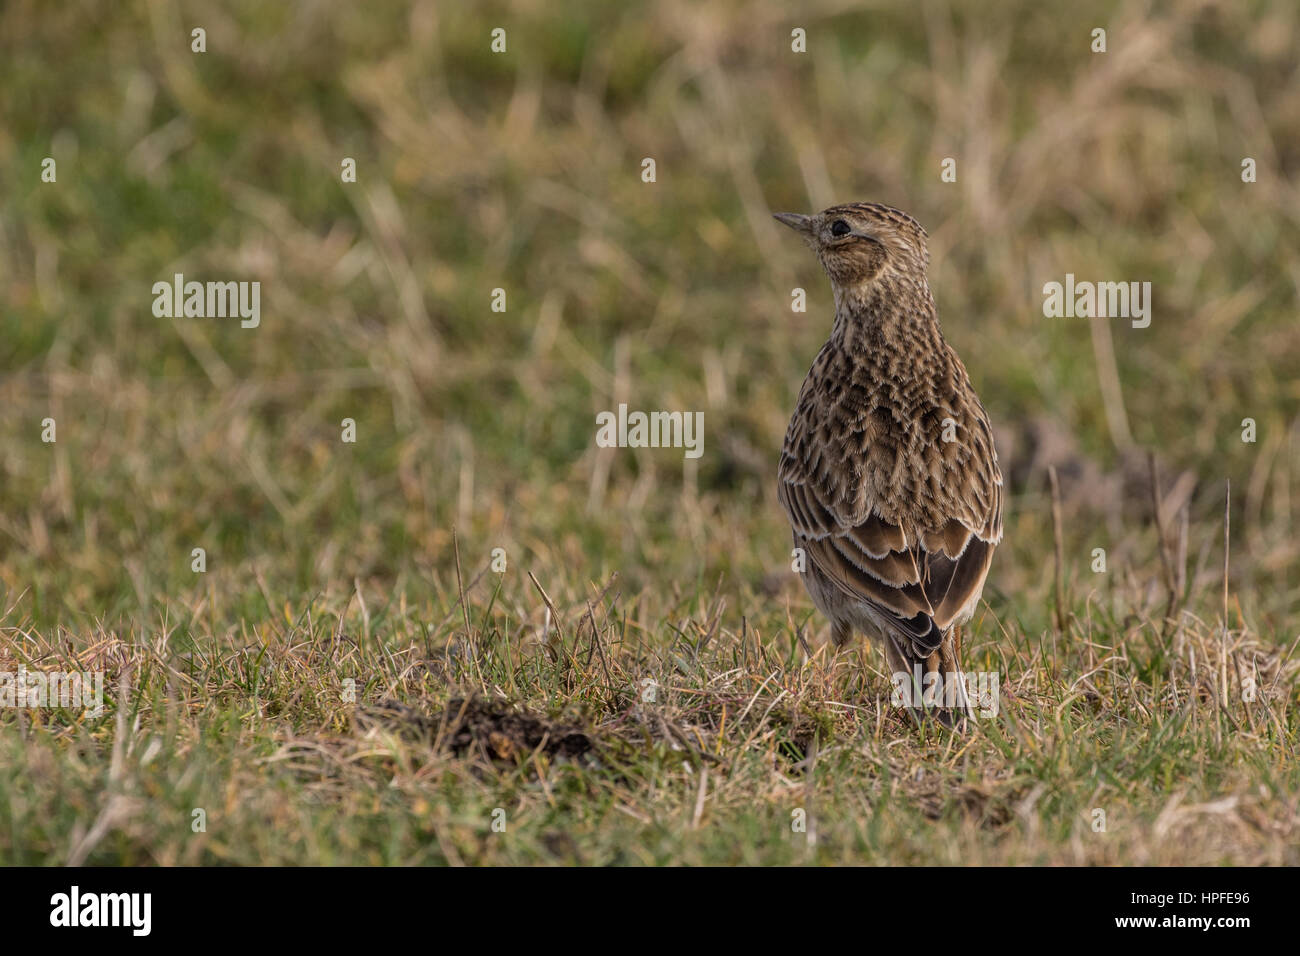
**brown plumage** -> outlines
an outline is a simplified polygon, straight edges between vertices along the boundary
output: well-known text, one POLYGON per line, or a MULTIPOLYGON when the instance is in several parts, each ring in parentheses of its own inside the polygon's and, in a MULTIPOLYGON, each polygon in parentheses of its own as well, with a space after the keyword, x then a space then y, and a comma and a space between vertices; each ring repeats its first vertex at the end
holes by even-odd
MULTIPOLYGON (((803 383, 780 460, 778 496, 792 524, 795 543, 806 555, 804 582, 815 604, 832 621, 835 643, 844 644, 857 630, 882 643, 892 672, 938 672, 941 681, 960 674, 960 626, 974 614, 1001 530, 1002 483, 988 418, 960 360, 942 336, 926 274, 929 261, 926 231, 907 214, 877 203, 855 203, 833 207, 813 216, 778 214, 775 218, 799 232, 816 253, 832 283, 836 309, 832 332, 803 383)), ((957 706, 969 711, 959 675, 952 691, 957 706)))

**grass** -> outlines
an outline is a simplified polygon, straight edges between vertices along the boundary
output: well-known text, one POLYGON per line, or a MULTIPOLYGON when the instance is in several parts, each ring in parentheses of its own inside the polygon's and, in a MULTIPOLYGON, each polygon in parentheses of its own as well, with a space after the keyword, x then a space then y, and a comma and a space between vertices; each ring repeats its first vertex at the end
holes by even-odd
POLYGON ((1241 15, 1188 2, 1050 11, 1020 1, 969 14, 942 4, 813 5, 796 19, 770 0, 682 9, 667 0, 630 8, 415 4, 410 11, 143 3, 46 11, 15 3, 0 10, 0 173, 0 424, 0 668, 103 671, 106 711, 0 709, 0 861, 18 863, 1296 863, 1299 552, 1295 535, 1300 353, 1294 318, 1300 254, 1298 16, 1286 3, 1257 3, 1241 15), (818 649, 826 630, 790 569, 788 530, 775 497, 775 460, 797 387, 829 328, 830 288, 809 255, 767 216, 860 197, 903 206, 929 227, 939 316, 990 411, 1009 488, 1005 537, 966 645, 969 669, 999 673, 1001 712, 963 737, 913 727, 893 708, 879 654, 818 649), (1043 318, 1041 287, 1067 274, 1153 283, 1152 326, 1043 318), (150 287, 173 275, 262 281, 262 324, 152 317, 150 287), (595 447, 595 414, 625 401, 633 408, 704 410, 704 454, 595 447), (567 759, 511 735, 523 712, 558 732, 579 726, 591 750, 567 759), (1047 468, 1060 474, 1060 532, 1054 532, 1047 468), (1225 592, 1223 508, 1231 480, 1231 546, 1225 592), (788 52, 793 27, 808 30, 809 54, 788 52), (488 52, 492 27, 508 29, 507 54, 488 52), (1094 26, 1107 26, 1108 53, 1088 52, 1094 26), (207 29, 207 54, 189 51, 193 25, 207 29), (340 183, 342 157, 357 159, 358 183, 340 183), (1258 182, 1241 182, 1242 157, 1258 160, 1258 182), (808 312, 790 312, 793 287, 807 289, 808 312), (958 182, 939 181, 946 156, 958 159, 958 182), (640 181, 644 156, 657 159, 658 182, 640 181), (39 181, 45 156, 57 160, 57 183, 39 181), (356 444, 340 441, 342 419, 356 420, 356 444), (491 312, 492 289, 506 289, 507 312, 491 312), (464 728, 464 700, 484 718, 464 728))

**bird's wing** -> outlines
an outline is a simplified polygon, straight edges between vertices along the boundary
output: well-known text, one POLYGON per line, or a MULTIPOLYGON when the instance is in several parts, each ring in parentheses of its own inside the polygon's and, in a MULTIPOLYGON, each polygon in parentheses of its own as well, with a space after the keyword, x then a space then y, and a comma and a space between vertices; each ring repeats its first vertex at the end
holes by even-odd
POLYGON ((965 446, 937 448, 919 456, 925 467, 919 475, 899 464, 904 456, 882 439, 892 423, 873 422, 871 412, 826 424, 823 415, 811 415, 801 395, 800 409, 791 423, 780 463, 778 496, 791 521, 797 545, 803 548, 809 561, 849 598, 867 603, 909 639, 918 658, 929 656, 955 622, 969 616, 983 586, 995 547, 1001 537, 1002 482, 986 417, 977 403, 959 418, 968 430, 965 446))

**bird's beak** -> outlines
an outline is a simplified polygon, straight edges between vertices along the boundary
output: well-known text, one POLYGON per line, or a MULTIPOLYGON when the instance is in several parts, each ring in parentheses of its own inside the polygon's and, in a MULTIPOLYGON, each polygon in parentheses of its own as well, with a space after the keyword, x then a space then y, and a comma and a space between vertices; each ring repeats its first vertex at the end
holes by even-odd
POLYGON ((777 213, 773 215, 775 219, 798 232, 807 235, 812 228, 813 216, 791 213, 777 213))

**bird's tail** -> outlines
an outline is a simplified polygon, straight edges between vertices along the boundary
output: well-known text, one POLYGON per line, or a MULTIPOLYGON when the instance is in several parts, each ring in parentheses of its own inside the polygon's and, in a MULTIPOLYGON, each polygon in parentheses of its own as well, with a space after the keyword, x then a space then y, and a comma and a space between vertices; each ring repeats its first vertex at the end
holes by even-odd
MULTIPOLYGON (((951 729, 965 730, 967 720, 974 720, 974 710, 966 684, 965 676, 960 667, 951 634, 946 634, 930 654, 918 654, 913 644, 906 639, 893 634, 888 634, 891 662, 896 670, 901 665, 906 674, 904 698, 917 720, 930 718, 951 729)), ((900 684, 905 682, 896 677, 900 684)))

